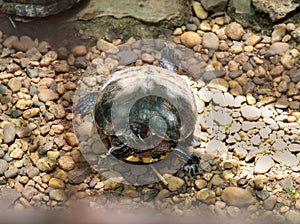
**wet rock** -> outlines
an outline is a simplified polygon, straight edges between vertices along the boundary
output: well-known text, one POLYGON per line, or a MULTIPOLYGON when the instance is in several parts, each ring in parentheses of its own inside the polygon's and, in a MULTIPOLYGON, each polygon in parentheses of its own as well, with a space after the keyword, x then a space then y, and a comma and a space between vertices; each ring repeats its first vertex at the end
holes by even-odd
POLYGON ((226 6, 227 6, 228 0, 202 0, 201 3, 204 8, 208 11, 215 12, 220 12, 225 10, 226 6))
POLYGON ((273 210, 275 206, 275 205, 277 202, 277 197, 273 195, 270 196, 270 197, 265 200, 264 199, 263 205, 266 210, 273 210))
POLYGON ((228 187, 224 189, 221 195, 221 199, 228 204, 233 206, 240 207, 244 207, 255 203, 256 201, 249 191, 241 188, 235 187, 228 187))
POLYGON ((195 186, 198 187, 196 188, 200 190, 206 187, 207 185, 207 181, 202 179, 197 180, 195 182, 195 186))
POLYGON ((287 220, 293 224, 295 224, 299 223, 300 219, 300 211, 294 210, 290 210, 287 214, 286 216, 287 220))
POLYGON ((183 45, 187 46, 185 47, 189 47, 191 48, 197 45, 201 44, 202 39, 201 38, 197 33, 192 31, 188 31, 188 32, 183 33, 180 38, 181 41, 183 45))
POLYGON ((90 173, 90 169, 88 168, 76 168, 68 172, 68 179, 69 183, 74 184, 76 184, 83 183, 85 179, 89 174, 90 173))
POLYGON ((202 38, 202 47, 205 48, 211 49, 218 50, 219 46, 219 39, 217 35, 213 33, 205 33, 202 38))
POLYGON ((4 143, 8 144, 13 142, 15 138, 16 134, 16 131, 14 125, 10 123, 8 123, 4 125, 3 132, 3 139, 4 143))
POLYGON ((62 60, 58 61, 56 64, 55 62, 54 68, 56 72, 60 73, 64 73, 69 72, 69 67, 68 63, 64 60, 62 60))
POLYGON ((12 45, 13 48, 17 50, 25 52, 31 49, 32 48, 37 47, 37 43, 33 41, 30 37, 26 36, 22 36, 19 41, 14 41, 12 45))
POLYGON ((228 37, 233 40, 240 40, 243 36, 245 32, 243 28, 240 24, 235 22, 231 22, 225 29, 225 32, 228 37))
POLYGON ((196 196, 196 199, 202 202, 207 204, 211 204, 215 203, 216 197, 216 195, 214 191, 207 188, 204 188, 197 192, 195 196, 196 196))
POLYGON ((83 56, 87 54, 87 49, 85 45, 78 45, 74 47, 73 46, 72 52, 74 55, 75 56, 83 56))
POLYGON ((99 39, 97 42, 97 49, 98 49, 107 53, 115 54, 119 52, 119 48, 112 44, 102 39, 99 39))

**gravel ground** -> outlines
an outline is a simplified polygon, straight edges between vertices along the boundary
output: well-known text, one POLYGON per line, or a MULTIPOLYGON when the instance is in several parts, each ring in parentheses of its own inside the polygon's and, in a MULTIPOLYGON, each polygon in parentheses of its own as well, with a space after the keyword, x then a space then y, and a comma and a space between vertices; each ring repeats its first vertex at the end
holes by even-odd
MULTIPOLYGON (((202 8, 194 5, 195 16, 188 25, 176 28, 172 36, 174 43, 180 43, 193 50, 193 55, 207 65, 204 72, 191 74, 190 84, 196 95, 199 117, 195 133, 199 143, 190 148, 201 160, 202 172, 194 178, 179 172, 176 176, 160 170, 167 184, 155 183, 143 186, 133 185, 119 182, 124 179, 119 172, 108 170, 100 173, 86 162, 79 149, 84 146, 85 142, 77 141, 72 124, 76 118, 72 112, 73 101, 79 83, 88 88, 93 88, 100 78, 106 79, 110 72, 122 64, 119 59, 109 55, 119 53, 121 44, 135 45, 136 39, 107 41, 99 39, 96 45, 89 48, 83 45, 78 45, 69 50, 64 47, 53 50, 48 42, 35 40, 28 36, 8 36, 0 31, 0 114, 0 196, 3 208, 12 208, 19 211, 34 208, 46 210, 72 207, 78 200, 93 209, 108 211, 125 209, 124 213, 129 210, 147 211, 167 215, 182 215, 204 216, 208 213, 213 216, 234 218, 243 215, 245 222, 255 220, 260 217, 268 218, 277 223, 298 223, 300 219, 300 180, 299 171, 300 149, 300 62, 300 45, 294 41, 300 28, 293 23, 275 25, 271 36, 263 36, 244 29, 240 24, 230 21, 226 16, 209 19, 202 8), (85 76, 92 71, 97 71, 95 76, 85 76)), ((137 65, 150 64, 157 65, 157 58, 140 52, 133 56, 133 63, 137 65)), ((82 120, 81 133, 91 138, 93 126, 89 120, 82 120)), ((142 168, 129 171, 143 176, 148 170, 142 168)), ((98 154, 97 145, 93 145, 93 151, 98 154)))

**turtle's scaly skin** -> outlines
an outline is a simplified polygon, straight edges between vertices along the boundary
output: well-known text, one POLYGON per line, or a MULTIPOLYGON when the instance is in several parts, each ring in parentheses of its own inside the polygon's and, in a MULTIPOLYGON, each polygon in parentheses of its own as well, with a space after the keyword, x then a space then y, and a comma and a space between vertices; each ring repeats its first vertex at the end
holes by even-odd
POLYGON ((6 14, 8 14, 23 17, 37 18, 42 17, 47 17, 47 16, 56 14, 67 9, 71 7, 75 4, 81 0, 0 0, 0 11, 6 14))

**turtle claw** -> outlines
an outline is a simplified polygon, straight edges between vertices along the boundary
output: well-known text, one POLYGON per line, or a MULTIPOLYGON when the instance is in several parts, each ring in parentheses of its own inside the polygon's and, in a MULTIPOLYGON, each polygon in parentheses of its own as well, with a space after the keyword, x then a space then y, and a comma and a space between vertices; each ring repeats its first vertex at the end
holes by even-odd
POLYGON ((186 164, 183 168, 183 170, 191 176, 195 176, 199 173, 200 169, 200 165, 198 164, 186 164))
POLYGON ((199 173, 201 169, 200 165, 200 161, 198 157, 195 154, 185 150, 179 148, 175 148, 174 150, 178 156, 185 164, 183 167, 183 171, 187 173, 191 176, 195 176, 199 173))

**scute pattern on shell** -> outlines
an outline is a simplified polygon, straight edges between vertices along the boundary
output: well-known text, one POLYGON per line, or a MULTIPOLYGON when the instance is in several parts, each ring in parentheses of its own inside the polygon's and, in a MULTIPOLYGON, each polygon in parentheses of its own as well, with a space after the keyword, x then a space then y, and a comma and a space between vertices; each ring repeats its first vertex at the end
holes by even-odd
MULTIPOLYGON (((162 68, 154 66, 142 66, 140 67, 131 67, 127 69, 119 71, 114 74, 112 79, 105 84, 100 92, 94 108, 95 120, 101 132, 105 135, 112 136, 112 135, 121 136, 125 135, 125 129, 135 123, 146 127, 150 130, 152 135, 158 136, 163 141, 180 142, 190 136, 194 129, 196 120, 196 108, 193 94, 185 80, 172 72, 162 68)), ((155 147, 158 143, 154 140, 147 143, 144 149, 140 144, 138 148, 143 151, 149 150, 149 148, 155 147)), ((140 138, 136 136, 132 136, 134 142, 139 142, 140 138)))
POLYGON ((24 17, 45 17, 51 15, 56 14, 71 7, 75 4, 81 0, 0 0, 0 11, 7 14, 19 16, 24 17))

